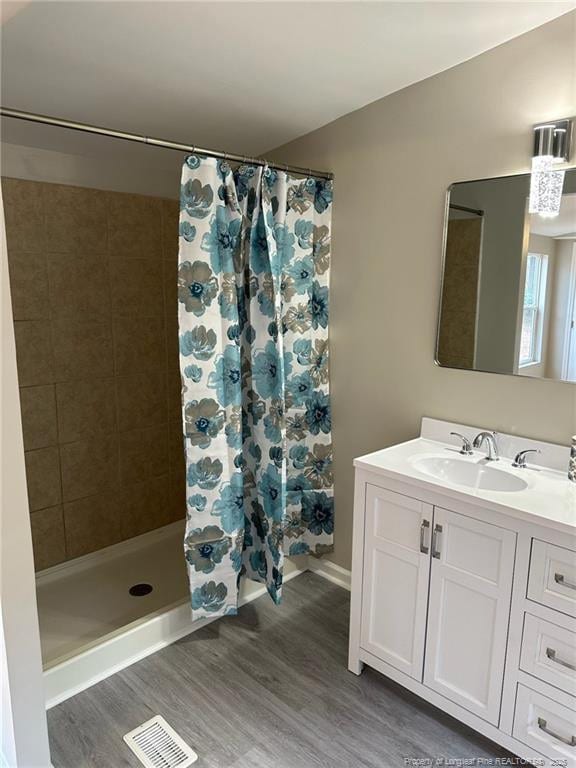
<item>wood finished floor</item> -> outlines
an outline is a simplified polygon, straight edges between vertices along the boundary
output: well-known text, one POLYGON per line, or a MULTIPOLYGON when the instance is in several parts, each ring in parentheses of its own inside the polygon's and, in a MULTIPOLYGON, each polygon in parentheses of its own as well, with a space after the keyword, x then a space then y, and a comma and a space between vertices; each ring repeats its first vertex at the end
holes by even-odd
POLYGON ((367 667, 359 678, 346 669, 349 593, 309 572, 286 584, 283 604, 277 608, 266 596, 242 608, 237 616, 217 621, 48 711, 53 768, 141 768, 141 764, 121 740, 124 734, 158 713, 162 715, 199 754, 197 768, 401 768, 405 758, 491 758, 507 756, 506 752, 367 667))

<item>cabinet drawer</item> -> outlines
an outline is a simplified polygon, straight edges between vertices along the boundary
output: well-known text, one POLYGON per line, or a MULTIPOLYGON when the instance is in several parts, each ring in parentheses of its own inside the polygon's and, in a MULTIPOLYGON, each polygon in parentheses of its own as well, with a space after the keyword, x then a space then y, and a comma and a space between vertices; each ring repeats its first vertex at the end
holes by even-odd
POLYGON ((516 706, 513 730, 513 736, 526 745, 533 748, 548 758, 569 760, 568 765, 572 766, 576 765, 576 699, 573 707, 566 707, 539 693, 519 684, 517 688, 516 706))
POLYGON ((576 697, 576 633, 542 619, 525 613, 525 618, 521 652, 520 669, 576 697))
POLYGON ((569 549, 546 543, 537 539, 532 539, 532 546, 528 590, 528 598, 543 605, 570 615, 576 617, 576 553, 569 549))

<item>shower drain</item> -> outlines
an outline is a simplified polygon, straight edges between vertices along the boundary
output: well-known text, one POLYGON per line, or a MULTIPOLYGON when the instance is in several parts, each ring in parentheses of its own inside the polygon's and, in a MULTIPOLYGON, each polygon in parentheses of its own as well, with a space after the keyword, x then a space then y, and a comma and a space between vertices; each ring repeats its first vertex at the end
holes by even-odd
POLYGON ((153 591, 153 587, 147 583, 138 583, 129 588, 129 593, 131 596, 140 597, 145 596, 149 594, 153 591))

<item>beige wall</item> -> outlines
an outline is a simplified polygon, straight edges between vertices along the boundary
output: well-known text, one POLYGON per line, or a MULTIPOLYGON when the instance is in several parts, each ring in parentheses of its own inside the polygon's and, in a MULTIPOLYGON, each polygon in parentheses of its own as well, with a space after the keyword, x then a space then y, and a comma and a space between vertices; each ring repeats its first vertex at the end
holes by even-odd
POLYGON ((4 178, 3 189, 29 500, 36 567, 41 569, 158 527, 184 516, 185 511, 176 292, 178 203, 171 200, 88 188, 4 178))
POLYGON ((549 330, 547 362, 548 361, 547 375, 554 378, 561 378, 565 349, 565 338, 568 319, 570 292, 570 281, 573 252, 576 240, 556 240, 555 257, 553 263, 552 292, 550 312, 551 316, 549 330))
POLYGON ((574 12, 457 67, 376 102, 272 153, 276 159, 310 167, 331 169, 335 174, 335 198, 333 216, 332 309, 331 338, 334 441, 337 512, 335 562, 349 568, 352 520, 353 457, 417 435, 422 415, 454 420, 567 444, 576 427, 575 387, 569 384, 437 368, 433 363, 440 278, 441 247, 445 190, 451 182, 528 171, 531 151, 531 127, 535 122, 576 113, 576 16, 574 12))

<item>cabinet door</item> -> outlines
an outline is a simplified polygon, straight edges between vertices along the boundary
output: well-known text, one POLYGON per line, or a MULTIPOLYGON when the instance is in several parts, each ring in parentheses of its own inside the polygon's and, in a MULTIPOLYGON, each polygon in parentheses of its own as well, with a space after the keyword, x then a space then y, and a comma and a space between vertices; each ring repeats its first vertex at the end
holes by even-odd
POLYGON ((427 598, 429 574, 429 549, 433 507, 416 500, 368 484, 366 498, 365 539, 361 641, 362 647, 384 661, 418 680, 422 680, 427 598))
POLYGON ((514 566, 516 534, 502 528, 436 507, 434 511, 430 588, 424 681, 427 686, 494 725, 498 724, 499 718, 514 566))

